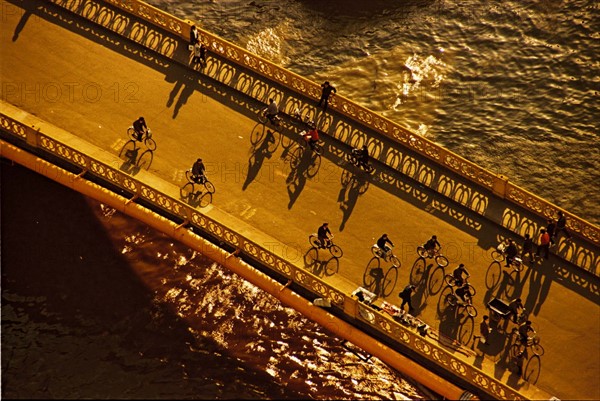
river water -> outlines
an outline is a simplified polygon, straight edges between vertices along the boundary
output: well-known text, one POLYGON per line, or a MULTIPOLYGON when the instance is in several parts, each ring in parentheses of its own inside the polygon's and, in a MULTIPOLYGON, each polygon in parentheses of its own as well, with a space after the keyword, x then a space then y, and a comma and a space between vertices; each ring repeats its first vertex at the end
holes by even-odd
MULTIPOLYGON (((2 164, 2 397, 10 398, 349 399, 421 399, 431 396, 374 358, 367 364, 345 349, 339 339, 221 267, 142 224, 19 167, 2 164)), ((592 1, 450 1, 348 0, 212 1, 150 0, 152 4, 178 16, 196 21, 203 27, 318 82, 329 79, 343 95, 431 139, 494 172, 506 174, 519 185, 592 222, 600 222, 600 155, 598 139, 599 44, 598 5, 592 1)))
POLYGON ((319 83, 327 79, 346 97, 407 127, 493 172, 505 174, 518 185, 595 224, 600 224, 600 140, 598 129, 600 102, 600 4, 593 0, 519 0, 515 1, 401 0, 280 0, 275 1, 225 0, 202 1, 150 0, 148 2, 181 18, 193 20, 202 27, 319 83))

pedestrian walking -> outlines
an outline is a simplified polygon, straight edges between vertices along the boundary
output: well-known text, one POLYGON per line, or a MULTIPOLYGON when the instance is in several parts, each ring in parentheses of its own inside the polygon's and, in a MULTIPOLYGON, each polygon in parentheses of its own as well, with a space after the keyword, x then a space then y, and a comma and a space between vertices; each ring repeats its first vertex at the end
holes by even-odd
POLYGON ((534 261, 533 245, 533 240, 530 236, 529 234, 525 234, 524 240, 522 248, 522 256, 521 254, 522 259, 524 259, 527 254, 529 257, 530 262, 533 263, 534 261))
POLYGON ((555 240, 554 242, 555 231, 556 225, 553 219, 547 219, 547 222, 546 231, 548 234, 550 238, 550 241, 551 245, 554 245, 555 240))
POLYGON ((404 305, 408 304, 409 308, 409 313, 413 311, 415 309, 412 307, 411 298, 412 294, 415 290, 416 287, 413 285, 407 285, 399 294, 399 296, 402 300, 402 305, 401 303, 400 309, 404 310, 404 305))
POLYGON ((321 97, 317 105, 317 106, 321 106, 322 104, 323 110, 324 111, 326 111, 328 104, 328 100, 332 92, 335 93, 337 92, 336 88, 331 85, 328 81, 326 81, 321 85, 322 89, 322 92, 321 97))
POLYGON ((202 62, 202 66, 203 68, 206 64, 206 47, 203 43, 199 42, 194 45, 194 56, 191 63, 196 64, 202 62))
POLYGON ((549 235, 544 228, 540 230, 539 242, 536 253, 536 256, 539 257, 541 256, 541 251, 544 251, 544 259, 548 259, 549 255, 550 239, 549 235))
POLYGON ((485 315, 484 315, 481 323, 480 324, 480 336, 474 336, 477 338, 481 338, 480 342, 485 345, 489 345, 489 334, 490 334, 492 330, 489 324, 489 316, 485 315))
POLYGON ((568 231, 566 227, 566 217, 562 211, 558 211, 558 219, 556 224, 555 237, 558 242, 560 232, 564 232, 564 233, 568 240, 572 239, 571 235, 568 231))
POLYGON ((192 50, 195 45, 200 41, 199 37, 199 33, 196 26, 194 25, 192 25, 190 29, 190 50, 192 50))

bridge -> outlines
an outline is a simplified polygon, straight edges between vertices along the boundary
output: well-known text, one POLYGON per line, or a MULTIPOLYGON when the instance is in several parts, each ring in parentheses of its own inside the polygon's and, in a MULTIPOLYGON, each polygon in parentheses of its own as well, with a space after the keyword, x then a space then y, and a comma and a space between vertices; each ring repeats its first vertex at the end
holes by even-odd
POLYGON ((2 127, 1 154, 144 221, 213 258, 341 336, 409 375, 414 360, 438 376, 416 377, 438 392, 454 399, 463 394, 500 399, 600 398, 597 380, 600 365, 598 291, 600 229, 565 210, 574 241, 559 240, 549 259, 528 266, 518 274, 506 271, 490 258, 490 251, 505 238, 520 240, 525 233, 535 234, 560 208, 518 187, 506 177, 492 173, 353 102, 338 92, 325 114, 314 107, 321 91, 319 85, 273 64, 206 31, 200 33, 209 46, 208 63, 202 72, 189 66, 188 33, 191 24, 138 1, 2 1, 2 97, 0 120, 2 127), (483 347, 474 337, 488 300, 521 297, 544 344, 545 355, 526 359, 523 377, 512 373, 508 332, 493 332, 491 345, 483 347), (473 301, 480 314, 474 319, 458 315, 444 304, 443 271, 417 255, 414 249, 432 234, 438 236, 452 265, 465 262, 471 273, 471 283, 479 290, 473 301), (370 247, 384 231, 390 235, 401 263, 397 276, 381 287, 369 288, 379 293, 372 305, 360 303, 353 294, 357 288, 367 286, 369 268, 380 266, 387 272, 390 264, 372 257, 370 247), (320 158, 307 153, 293 161, 301 127, 288 117, 296 108, 317 122, 326 146, 320 158), (393 318, 383 307, 385 303, 398 304, 398 293, 408 282, 418 285, 413 300, 417 317, 430 327, 426 334, 393 318), (183 199, 180 193, 186 171, 199 155, 205 160, 208 176, 217 188, 215 194, 183 199), (311 249, 306 237, 327 220, 345 254, 339 259, 311 249), (159 147, 154 151, 132 146, 125 129, 139 116, 144 114, 159 147), (350 148, 367 143, 374 158, 375 173, 369 176, 343 161, 350 148), (280 130, 257 123, 257 116, 269 97, 275 97, 287 115, 280 130), (326 298, 332 306, 322 309, 309 301, 326 298))

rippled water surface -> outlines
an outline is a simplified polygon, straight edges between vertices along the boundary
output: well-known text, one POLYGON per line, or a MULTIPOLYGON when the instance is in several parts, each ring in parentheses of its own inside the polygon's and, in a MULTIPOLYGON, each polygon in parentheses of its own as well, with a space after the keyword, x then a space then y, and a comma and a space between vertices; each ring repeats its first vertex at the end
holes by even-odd
POLYGON ((195 21, 202 27, 315 81, 330 80, 343 95, 431 139, 493 172, 504 174, 520 186, 596 224, 600 224, 600 192, 595 183, 600 182, 600 140, 598 132, 600 85, 600 34, 599 3, 592 0, 457 1, 443 0, 370 0, 291 0, 263 1, 216 0, 212 1, 148 0, 154 5, 180 17, 195 21))
POLYGON ((366 363, 342 346, 341 340, 267 294, 199 254, 132 219, 18 166, 2 164, 2 398, 187 399, 420 399, 432 397, 427 390, 420 390, 374 357, 366 363))

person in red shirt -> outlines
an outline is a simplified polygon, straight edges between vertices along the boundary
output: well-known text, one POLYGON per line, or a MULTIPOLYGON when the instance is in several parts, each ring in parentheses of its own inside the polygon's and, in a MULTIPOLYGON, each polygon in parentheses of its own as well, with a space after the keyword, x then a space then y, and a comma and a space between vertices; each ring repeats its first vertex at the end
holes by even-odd
POLYGON ((536 256, 540 257, 541 255, 540 256, 542 249, 544 252, 544 259, 548 259, 549 254, 550 240, 550 236, 545 229, 541 229, 540 231, 539 244, 536 252, 536 256))
POLYGON ((311 129, 303 135, 304 140, 308 142, 309 146, 314 150, 314 146, 319 140, 319 134, 317 129, 316 126, 311 126, 311 129))

